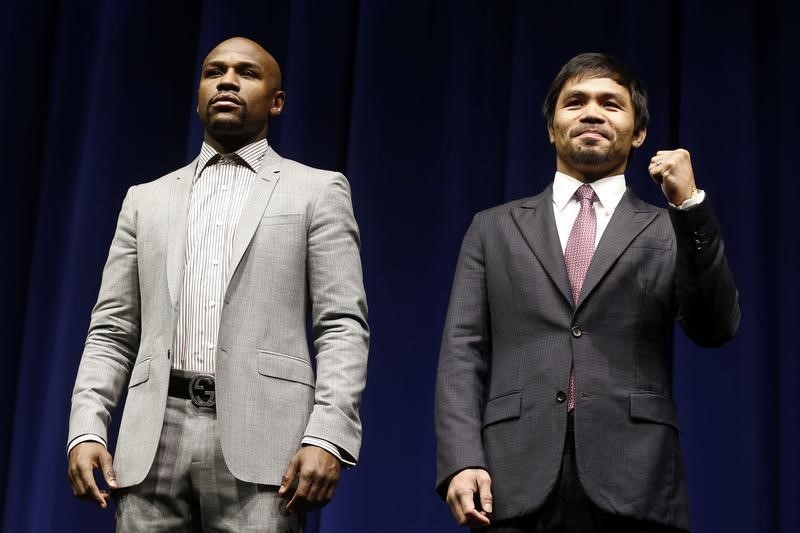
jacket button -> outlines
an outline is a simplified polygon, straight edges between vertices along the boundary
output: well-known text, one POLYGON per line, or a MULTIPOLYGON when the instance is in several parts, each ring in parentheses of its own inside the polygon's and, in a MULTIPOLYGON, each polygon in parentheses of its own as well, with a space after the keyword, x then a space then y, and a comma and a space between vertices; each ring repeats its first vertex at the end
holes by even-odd
POLYGON ((582 336, 582 332, 581 328, 577 326, 573 326, 571 329, 571 334, 572 332, 573 337, 578 338, 582 336))
POLYGON ((557 402, 562 403, 566 400, 567 396, 565 392, 563 391, 558 391, 555 396, 557 402))

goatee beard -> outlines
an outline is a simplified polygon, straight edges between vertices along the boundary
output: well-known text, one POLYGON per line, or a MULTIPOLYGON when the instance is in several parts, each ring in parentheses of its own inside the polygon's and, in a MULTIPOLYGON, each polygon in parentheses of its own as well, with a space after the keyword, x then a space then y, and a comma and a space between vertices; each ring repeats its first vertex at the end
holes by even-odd
POLYGON ((241 112, 238 118, 227 120, 220 120, 215 116, 211 116, 209 108, 206 115, 210 117, 208 124, 208 128, 210 131, 222 133, 227 132, 235 132, 239 131, 243 128, 246 121, 248 109, 245 102, 241 102, 241 112))
POLYGON ((590 149, 575 149, 571 150, 571 158, 576 162, 583 165, 599 165, 609 163, 612 159, 612 155, 610 151, 602 151, 589 148, 590 149))

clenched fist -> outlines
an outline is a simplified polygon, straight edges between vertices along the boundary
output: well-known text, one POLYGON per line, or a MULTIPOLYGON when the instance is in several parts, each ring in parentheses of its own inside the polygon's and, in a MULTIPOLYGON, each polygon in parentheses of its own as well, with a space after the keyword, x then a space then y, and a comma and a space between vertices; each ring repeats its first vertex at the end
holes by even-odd
POLYGON ((693 195, 696 188, 689 151, 683 149, 667 150, 658 151, 651 159, 648 170, 654 181, 661 185, 662 190, 668 201, 674 205, 679 206, 693 195))

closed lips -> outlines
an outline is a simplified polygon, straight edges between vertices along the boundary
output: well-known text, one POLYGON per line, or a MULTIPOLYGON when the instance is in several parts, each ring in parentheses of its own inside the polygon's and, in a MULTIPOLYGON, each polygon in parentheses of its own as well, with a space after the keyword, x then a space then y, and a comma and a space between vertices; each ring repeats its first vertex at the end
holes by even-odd
POLYGON ((215 104, 221 102, 226 102, 238 104, 240 105, 241 103, 240 99, 234 95, 225 93, 219 94, 212 99, 210 103, 215 104))
POLYGON ((580 136, 586 134, 591 134, 603 137, 608 139, 608 135, 603 131, 593 128, 584 129, 580 130, 574 134, 575 137, 580 136))

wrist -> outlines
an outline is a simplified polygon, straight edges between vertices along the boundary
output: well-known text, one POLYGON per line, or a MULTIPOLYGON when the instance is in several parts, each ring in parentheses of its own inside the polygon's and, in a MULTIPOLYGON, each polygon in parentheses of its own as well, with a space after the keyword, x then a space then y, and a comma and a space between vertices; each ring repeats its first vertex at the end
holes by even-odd
POLYGON ((682 194, 676 196, 668 199, 671 204, 676 207, 681 207, 685 202, 690 200, 694 198, 699 194, 699 190, 696 186, 692 186, 692 187, 682 192, 682 194))

